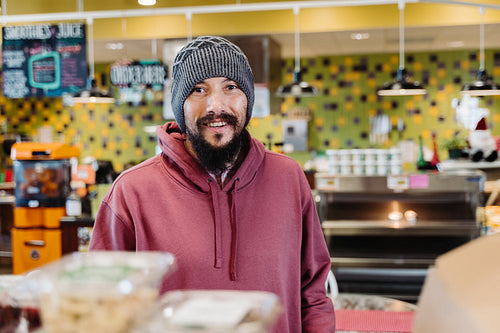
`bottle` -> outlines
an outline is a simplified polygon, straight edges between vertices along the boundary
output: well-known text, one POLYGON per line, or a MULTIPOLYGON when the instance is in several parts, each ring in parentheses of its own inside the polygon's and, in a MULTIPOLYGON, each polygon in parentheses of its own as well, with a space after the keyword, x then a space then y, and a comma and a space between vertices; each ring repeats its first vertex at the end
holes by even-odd
POLYGON ((433 156, 432 159, 430 163, 433 168, 437 168, 437 166, 440 162, 438 155, 436 140, 436 133, 432 131, 433 152, 433 156))
POLYGON ((69 196, 67 197, 66 202, 66 215, 69 216, 78 216, 82 215, 82 204, 81 199, 76 190, 72 190, 69 196))
POLYGON ((426 163, 424 159, 423 144, 423 140, 421 135, 419 135, 419 157, 417 163, 417 169, 419 169, 420 170, 425 168, 426 167, 426 163))

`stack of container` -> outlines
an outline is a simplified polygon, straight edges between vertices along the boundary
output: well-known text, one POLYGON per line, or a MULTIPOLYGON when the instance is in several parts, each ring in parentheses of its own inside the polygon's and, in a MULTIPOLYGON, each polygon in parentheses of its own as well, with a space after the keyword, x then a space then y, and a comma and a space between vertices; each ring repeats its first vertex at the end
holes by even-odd
POLYGON ((396 147, 388 149, 376 149, 372 148, 366 149, 330 149, 325 152, 328 158, 328 173, 332 175, 367 175, 372 176, 377 175, 381 176, 391 174, 397 175, 402 173, 402 157, 401 150, 396 147))

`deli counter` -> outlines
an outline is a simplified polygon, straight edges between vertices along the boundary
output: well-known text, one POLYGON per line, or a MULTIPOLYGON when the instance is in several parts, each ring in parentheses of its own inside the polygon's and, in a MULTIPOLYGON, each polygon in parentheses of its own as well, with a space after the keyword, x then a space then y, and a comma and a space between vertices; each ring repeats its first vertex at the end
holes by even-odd
POLYGON ((479 207, 483 205, 483 192, 486 175, 481 171, 463 171, 440 172, 379 176, 363 176, 316 174, 316 200, 320 219, 332 260, 332 269, 337 280, 340 292, 372 294, 413 302, 417 301, 428 270, 438 256, 480 236, 482 225, 477 213, 479 207))

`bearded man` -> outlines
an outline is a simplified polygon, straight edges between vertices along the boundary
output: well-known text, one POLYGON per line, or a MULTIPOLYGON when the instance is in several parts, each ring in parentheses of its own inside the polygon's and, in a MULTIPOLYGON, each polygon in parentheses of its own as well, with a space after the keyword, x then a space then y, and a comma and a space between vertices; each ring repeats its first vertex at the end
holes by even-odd
POLYGON ((251 118, 254 99, 254 79, 247 57, 236 45, 221 37, 202 36, 187 44, 177 55, 173 66, 172 107, 176 122, 169 122, 156 129, 161 153, 123 172, 115 181, 99 208, 90 243, 90 250, 163 251, 172 253, 176 257, 177 269, 163 280, 161 292, 178 289, 241 290, 255 290, 272 292, 280 298, 283 310, 271 332, 335 332, 335 322, 332 302, 326 295, 325 282, 332 266, 309 185, 303 171, 296 161, 284 155, 266 150, 263 144, 251 136, 246 128, 251 118))

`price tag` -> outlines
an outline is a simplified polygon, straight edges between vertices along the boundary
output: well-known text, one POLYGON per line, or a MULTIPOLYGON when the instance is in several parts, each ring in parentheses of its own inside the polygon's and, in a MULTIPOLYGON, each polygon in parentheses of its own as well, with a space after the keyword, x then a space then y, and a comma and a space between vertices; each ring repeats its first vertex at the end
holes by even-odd
POLYGON ((409 189, 410 181, 409 183, 409 178, 408 176, 398 175, 388 175, 387 178, 387 188, 391 189, 395 191, 403 191, 409 189))

